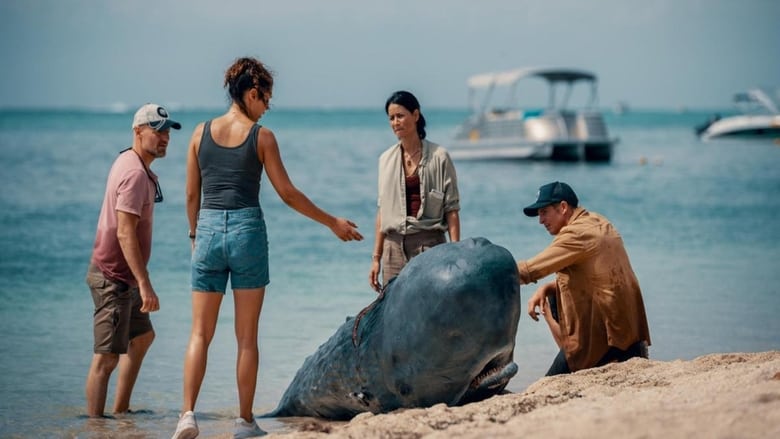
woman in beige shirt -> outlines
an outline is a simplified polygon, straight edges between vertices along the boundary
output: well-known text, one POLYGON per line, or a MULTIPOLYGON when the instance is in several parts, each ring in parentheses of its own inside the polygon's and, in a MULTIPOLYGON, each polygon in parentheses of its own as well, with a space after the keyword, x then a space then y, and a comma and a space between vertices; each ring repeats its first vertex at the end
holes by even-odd
POLYGON ((428 248, 446 242, 445 232, 449 234, 449 239, 454 242, 460 240, 459 195, 455 169, 447 151, 442 147, 425 139, 425 119, 421 112, 419 102, 411 92, 397 91, 388 98, 385 107, 391 127, 399 141, 381 155, 378 162, 378 206, 375 227, 375 242, 368 284, 379 293, 382 287, 379 278, 380 269, 385 285, 396 276, 410 259, 428 248))

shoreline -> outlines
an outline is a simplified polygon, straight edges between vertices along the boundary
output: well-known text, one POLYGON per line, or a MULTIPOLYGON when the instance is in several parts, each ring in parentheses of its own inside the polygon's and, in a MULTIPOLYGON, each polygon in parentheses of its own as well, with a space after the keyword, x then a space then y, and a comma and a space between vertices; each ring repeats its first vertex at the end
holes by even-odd
POLYGON ((747 438, 780 437, 780 350, 754 353, 720 353, 701 356, 691 360, 660 361, 635 358, 625 362, 553 377, 544 377, 531 384, 524 392, 497 396, 487 400, 458 407, 448 407, 442 404, 423 409, 405 409, 378 415, 363 413, 346 423, 312 420, 288 423, 296 431, 271 434, 267 437, 299 439, 378 437, 387 438, 442 438, 522 437, 526 438, 675 437, 732 437, 747 438))

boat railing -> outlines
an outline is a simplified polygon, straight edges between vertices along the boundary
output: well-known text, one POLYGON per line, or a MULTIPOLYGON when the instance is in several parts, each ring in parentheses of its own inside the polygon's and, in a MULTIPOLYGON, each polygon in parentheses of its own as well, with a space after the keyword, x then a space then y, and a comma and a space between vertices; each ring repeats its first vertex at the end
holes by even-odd
POLYGON ((596 111, 582 111, 577 113, 576 118, 575 128, 572 135, 579 139, 602 138, 607 138, 608 136, 606 124, 602 115, 596 111))

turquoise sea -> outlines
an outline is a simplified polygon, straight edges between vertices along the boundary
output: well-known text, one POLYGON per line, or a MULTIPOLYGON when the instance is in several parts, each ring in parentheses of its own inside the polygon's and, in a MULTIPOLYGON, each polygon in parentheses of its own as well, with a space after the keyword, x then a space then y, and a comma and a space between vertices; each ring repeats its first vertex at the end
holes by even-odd
MULTIPOLYGON (((705 120, 711 112, 635 112, 608 116, 609 131, 621 139, 610 164, 527 162, 456 162, 462 199, 462 237, 481 236, 507 248, 518 260, 532 256, 552 239, 535 220, 523 216, 521 207, 532 202, 540 185, 557 179, 571 183, 586 208, 607 215, 621 232, 643 290, 653 341, 651 357, 662 360, 690 359, 712 352, 748 352, 780 349, 780 146, 772 141, 735 140, 703 143, 694 136, 694 127, 705 120)), ((152 317, 157 336, 142 369, 131 403, 137 414, 95 421, 85 419, 84 382, 92 354, 92 300, 84 281, 107 172, 117 153, 131 143, 131 114, 78 111, 0 111, 0 437, 96 437, 170 438, 181 403, 182 359, 190 328, 189 245, 184 207, 185 150, 193 126, 221 112, 217 110, 171 111, 185 128, 172 134, 167 157, 153 163, 166 200, 156 206, 151 275, 162 306, 152 317)), ((288 171, 296 185, 327 211, 356 221, 367 240, 343 244, 328 229, 285 207, 264 177, 261 198, 269 231, 271 280, 261 319, 261 366, 254 413, 272 410, 301 364, 350 315, 354 315, 376 297, 366 281, 371 258, 378 154, 395 141, 381 108, 369 110, 335 110, 273 109, 262 122, 275 131, 288 171)), ((232 298, 225 299, 197 409, 203 437, 227 433, 237 412, 232 298)), ((522 314, 514 357, 521 369, 508 388, 519 392, 543 375, 557 351, 545 325, 522 314)), ((466 111, 427 109, 429 140, 446 145, 466 111)), ((290 421, 261 419, 260 425, 271 432, 296 428, 290 421)), ((107 408, 113 403, 114 383, 112 379, 107 408)), ((522 289, 523 304, 534 289, 522 289)))

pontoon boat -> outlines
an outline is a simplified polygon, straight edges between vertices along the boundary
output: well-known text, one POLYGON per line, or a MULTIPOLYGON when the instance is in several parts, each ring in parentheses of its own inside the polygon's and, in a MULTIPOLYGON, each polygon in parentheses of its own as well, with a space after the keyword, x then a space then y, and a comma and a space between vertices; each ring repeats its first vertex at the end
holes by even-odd
POLYGON ((597 79, 595 74, 584 70, 563 68, 526 68, 502 72, 479 74, 468 79, 469 99, 472 115, 458 127, 453 141, 447 147, 454 159, 530 159, 576 161, 610 161, 617 139, 609 137, 603 115, 595 106, 597 102, 597 79), (517 83, 524 78, 540 78, 546 81, 548 86, 548 108, 534 109, 521 106, 515 96, 517 83), (590 97, 584 105, 575 109, 568 109, 568 102, 573 88, 576 83, 590 84, 590 97), (508 92, 508 104, 503 107, 496 107, 492 102, 492 95, 497 89, 508 92), (481 108, 474 105, 477 97, 484 98, 481 108), (564 95, 556 100, 556 90, 564 88, 564 95))

